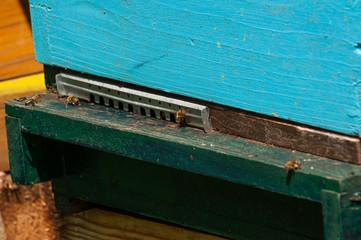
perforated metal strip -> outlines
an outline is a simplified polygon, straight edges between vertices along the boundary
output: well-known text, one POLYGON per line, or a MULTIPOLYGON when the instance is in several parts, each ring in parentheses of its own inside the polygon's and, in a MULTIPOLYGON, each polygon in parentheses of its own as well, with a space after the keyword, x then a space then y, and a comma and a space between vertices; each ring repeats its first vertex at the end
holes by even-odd
POLYGON ((209 120, 209 112, 207 107, 205 106, 177 99, 154 94, 129 88, 119 85, 106 83, 93 79, 85 78, 65 73, 61 73, 56 76, 56 79, 59 97, 70 95, 78 97, 78 98, 116 108, 135 113, 168 121, 179 122, 176 116, 178 111, 183 110, 182 112, 185 112, 185 124, 191 126, 203 129, 205 132, 209 132, 211 128, 209 120))

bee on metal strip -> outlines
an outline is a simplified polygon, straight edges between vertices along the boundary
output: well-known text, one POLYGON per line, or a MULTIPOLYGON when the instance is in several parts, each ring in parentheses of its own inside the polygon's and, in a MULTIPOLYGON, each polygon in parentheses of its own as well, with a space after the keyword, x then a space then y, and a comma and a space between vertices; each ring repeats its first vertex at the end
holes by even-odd
POLYGON ((186 111, 183 109, 179 110, 176 114, 176 117, 177 121, 181 126, 185 126, 186 124, 186 111))
POLYGON ((25 105, 29 105, 31 104, 32 106, 32 110, 35 106, 37 102, 38 103, 41 99, 43 97, 39 94, 37 94, 35 95, 25 102, 25 105))

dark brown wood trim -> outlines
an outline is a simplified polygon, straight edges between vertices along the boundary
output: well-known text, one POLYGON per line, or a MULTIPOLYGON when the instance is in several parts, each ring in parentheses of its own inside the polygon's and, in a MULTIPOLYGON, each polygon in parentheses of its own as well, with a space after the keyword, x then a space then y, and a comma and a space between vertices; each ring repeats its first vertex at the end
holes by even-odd
POLYGON ((211 106, 210 115, 212 128, 217 131, 259 141, 264 143, 321 156, 346 162, 361 164, 360 153, 360 139, 357 137, 352 137, 320 130, 305 126, 301 126, 251 115, 246 113, 237 112, 237 110, 224 108, 219 110, 211 106))

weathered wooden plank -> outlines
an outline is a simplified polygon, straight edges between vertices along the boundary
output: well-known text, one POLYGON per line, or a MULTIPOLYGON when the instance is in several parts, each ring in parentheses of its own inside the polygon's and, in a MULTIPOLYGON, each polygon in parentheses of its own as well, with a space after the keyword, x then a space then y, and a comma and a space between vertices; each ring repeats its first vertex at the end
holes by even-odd
MULTIPOLYGON (((337 191, 347 191, 351 189, 360 187, 360 166, 353 165, 311 155, 258 143, 217 133, 206 134, 201 130, 189 128, 181 128, 177 125, 97 105, 93 105, 84 102, 80 107, 66 107, 64 103, 51 94, 45 94, 42 99, 34 109, 16 101, 8 102, 6 106, 7 114, 21 119, 22 129, 29 134, 43 136, 48 138, 77 144, 141 160, 220 178, 235 182, 253 185, 273 191, 277 191, 294 196, 298 196, 316 200, 321 200, 320 189, 326 189, 337 191), (286 185, 287 174, 284 168, 285 163, 295 157, 302 162, 302 169, 293 176, 290 185, 286 185)), ((48 163, 45 156, 52 152, 44 153, 44 163, 48 163)), ((56 173, 57 168, 53 168, 55 175, 63 173, 56 173)), ((13 149, 17 147, 16 143, 12 145, 13 149)))
POLYGON ((332 191, 322 190, 324 225, 325 239, 356 239, 360 237, 361 231, 361 212, 360 197, 359 199, 360 192, 358 191, 354 193, 345 193, 341 194, 332 191))
POLYGON ((324 224, 324 228, 325 238, 327 240, 339 239, 343 239, 342 236, 343 233, 342 226, 341 206, 340 205, 341 194, 331 191, 323 190, 322 193, 322 200, 324 224))
POLYGON ((128 240, 158 240, 162 239, 177 240, 189 239, 190 240, 224 240, 224 238, 172 225, 135 215, 131 216, 120 213, 98 209, 93 209, 70 215, 66 215, 61 219, 62 223, 62 227, 60 233, 60 238, 63 239, 75 240, 81 239, 128 240))
POLYGON ((232 1, 226 0, 214 2, 204 1, 191 2, 181 1, 172 2, 166 1, 89 1, 31 0, 30 2, 37 60, 45 64, 54 65, 96 75, 124 81, 234 107, 352 135, 361 134, 359 91, 361 56, 359 47, 361 22, 359 22, 361 3, 357 1, 271 1, 232 1))
POLYGON ((210 116, 213 129, 221 132, 256 140, 265 143, 287 148, 343 161, 353 163, 361 164, 361 145, 359 137, 351 137, 342 135, 298 125, 270 119, 239 111, 234 109, 220 108, 215 106, 210 108, 210 116))

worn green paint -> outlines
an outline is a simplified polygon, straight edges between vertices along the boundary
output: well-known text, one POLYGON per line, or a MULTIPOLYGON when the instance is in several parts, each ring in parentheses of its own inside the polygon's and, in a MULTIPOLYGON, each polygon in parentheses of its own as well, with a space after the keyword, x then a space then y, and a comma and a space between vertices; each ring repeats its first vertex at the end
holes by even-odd
MULTIPOLYGON (((24 184, 31 184, 31 176, 30 172, 27 168, 31 160, 27 159, 23 149, 23 142, 21 131, 21 123, 19 118, 11 117, 6 115, 7 136, 9 155, 9 163, 12 170, 12 180, 15 182, 21 182, 24 184)), ((40 180, 36 179, 37 183, 40 180)))
POLYGON ((352 193, 343 193, 343 194, 331 191, 323 190, 322 195, 323 211, 324 223, 325 239, 329 240, 338 239, 358 239, 361 235, 361 201, 350 201, 350 199, 356 195, 360 195, 361 193, 360 191, 352 193))
POLYGON ((330 240, 342 239, 342 218, 341 214, 340 197, 340 193, 338 193, 330 191, 323 190, 322 192, 323 206, 323 214, 325 225, 324 224, 325 235, 325 239, 330 240))
MULTIPOLYGON (((67 107, 57 99, 49 95, 45 95, 42 100, 33 110, 29 107, 15 101, 7 103, 6 110, 8 114, 21 119, 23 129, 27 129, 28 133, 66 142, 73 143, 146 161, 223 179, 234 182, 257 186, 269 190, 315 200, 321 200, 320 190, 325 189, 336 191, 347 191, 347 188, 360 186, 361 182, 355 182, 352 186, 344 185, 344 182, 360 176, 360 166, 356 166, 310 155, 256 143, 243 139, 215 133, 206 134, 196 129, 175 127, 169 123, 131 114, 102 106, 92 106, 83 102, 81 107, 67 107), (285 184, 287 175, 284 169, 285 163, 295 157, 303 162, 302 169, 292 177, 290 186, 285 184), (354 176, 350 172, 355 172, 354 176)), ((18 144, 9 142, 10 145, 18 144)))
POLYGON ((37 135, 29 138, 29 135, 25 133, 26 127, 21 123, 21 119, 8 116, 6 116, 7 133, 9 146, 9 160, 11 171, 11 175, 14 182, 21 183, 27 185, 45 181, 61 176, 58 171, 60 164, 59 156, 61 156, 59 150, 56 146, 52 146, 50 142, 40 143, 37 135), (53 161, 47 161, 50 157, 53 161), (37 148, 37 146, 41 146, 41 148, 37 148), (38 149, 35 151, 32 149, 38 149))
POLYGON ((9 151, 9 160, 12 179, 14 182, 26 185, 47 181, 62 176, 61 168, 62 164, 61 153, 61 144, 53 145, 51 139, 45 142, 41 142, 38 136, 29 137, 29 134, 27 134, 28 128, 21 123, 21 119, 8 116, 6 116, 6 121, 8 141, 9 151))
POLYGON ((361 189, 361 166, 354 165, 262 144, 244 139, 212 132, 207 134, 198 129, 182 128, 170 123, 132 114, 114 109, 82 102, 81 107, 67 106, 52 94, 46 94, 34 109, 19 102, 11 101, 6 104, 7 126, 12 176, 17 183, 30 184, 53 179, 54 191, 61 196, 83 200, 134 212, 234 238, 251 239, 259 239, 266 234, 274 239, 294 239, 321 238, 322 230, 321 203, 326 238, 331 239, 335 236, 342 236, 345 240, 360 235, 360 206, 356 203, 350 202, 350 196, 361 189), (301 169, 292 175, 290 182, 286 184, 287 174, 284 168, 285 163, 295 157, 302 162, 301 169))

